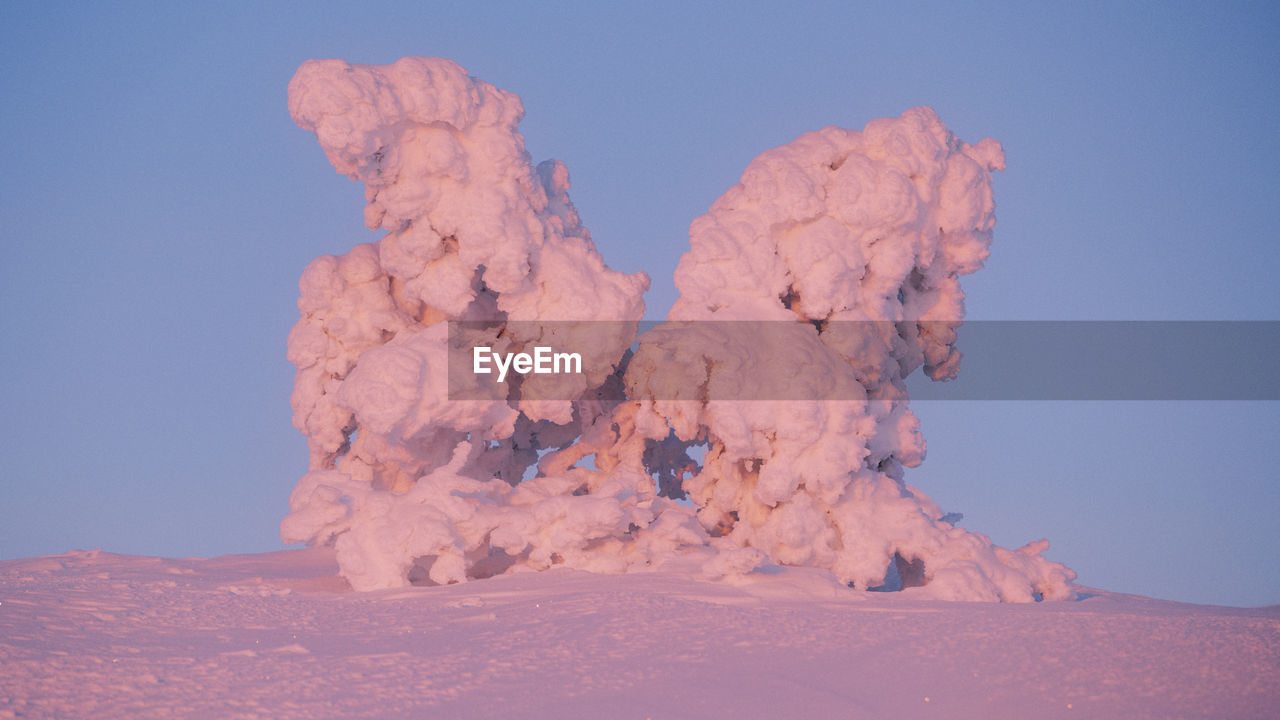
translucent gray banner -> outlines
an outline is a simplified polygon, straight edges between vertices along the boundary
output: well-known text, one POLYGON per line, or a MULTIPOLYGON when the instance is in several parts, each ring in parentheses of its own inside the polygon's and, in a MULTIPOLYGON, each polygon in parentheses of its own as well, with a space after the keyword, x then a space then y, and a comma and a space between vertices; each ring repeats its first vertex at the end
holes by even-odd
POLYGON ((590 397, 617 402, 632 396, 662 400, 856 400, 894 395, 892 376, 911 368, 904 385, 912 400, 1202 400, 1280 401, 1280 321, 968 321, 960 325, 942 322, 795 322, 491 322, 450 322, 449 399, 577 400, 591 387, 590 397), (952 331, 962 357, 956 377, 939 383, 925 377, 923 366, 944 366, 952 331))

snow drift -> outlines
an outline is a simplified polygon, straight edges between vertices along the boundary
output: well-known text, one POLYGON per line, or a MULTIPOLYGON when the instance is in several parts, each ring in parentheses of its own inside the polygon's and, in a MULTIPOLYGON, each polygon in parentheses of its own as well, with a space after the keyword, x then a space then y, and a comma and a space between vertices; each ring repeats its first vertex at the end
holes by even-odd
POLYGON ((567 169, 555 160, 533 165, 516 128, 523 111, 517 97, 473 78, 448 59, 405 58, 389 66, 359 66, 332 59, 305 62, 289 85, 289 110, 299 126, 313 131, 335 169, 366 186, 365 224, 386 231, 378 241, 311 262, 300 280, 300 320, 289 336, 289 359, 298 367, 292 401, 295 425, 309 438, 311 471, 296 484, 282 528, 283 540, 334 546, 341 571, 355 589, 395 588, 421 579, 443 584, 519 569, 560 565, 602 572, 696 565, 706 577, 732 579, 768 563, 822 567, 840 583, 864 589, 894 585, 939 598, 1020 601, 1070 598, 1074 572, 1042 557, 1045 540, 1012 552, 953 524, 925 495, 905 484, 903 468, 920 463, 925 447, 902 380, 918 368, 940 380, 957 372, 956 330, 964 313, 959 277, 982 267, 994 222, 990 172, 1004 168, 1003 152, 993 139, 970 146, 949 133, 931 109, 917 108, 857 131, 826 128, 757 157, 734 186, 691 226, 691 248, 675 270, 680 297, 662 326, 635 338, 649 279, 608 269, 569 200, 567 169), (465 402, 453 399, 468 376, 448 372, 450 343, 514 352, 566 338, 565 326, 592 324, 573 349, 584 356, 582 374, 527 376, 508 384, 473 384, 465 402), (746 377, 782 377, 796 395, 768 401, 733 399, 721 391, 746 377), (787 338, 785 358, 728 329, 736 321, 767 322, 787 338))
POLYGON ((743 577, 741 584, 709 583, 676 570, 606 576, 561 569, 496 577, 482 583, 347 593, 330 547, 255 555, 170 559, 84 551, 0 563, 0 718, 79 718, 284 720, 326 718, 674 718, 1082 718, 1171 719, 1274 718, 1280 702, 1280 606, 1249 609, 1188 605, 1081 588, 1081 601, 1037 606, 919 600, 908 593, 876 594, 831 587, 815 602, 821 571, 801 567, 743 577))

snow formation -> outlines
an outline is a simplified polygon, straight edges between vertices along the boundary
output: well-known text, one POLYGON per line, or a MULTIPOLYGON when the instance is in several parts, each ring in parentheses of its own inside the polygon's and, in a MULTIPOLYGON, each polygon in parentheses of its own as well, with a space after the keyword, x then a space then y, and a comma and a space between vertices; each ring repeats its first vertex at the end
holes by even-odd
POLYGON ((308 437, 312 467, 293 491, 281 534, 285 541, 335 545, 341 571, 355 589, 395 588, 423 578, 442 585, 515 569, 562 565, 607 573, 697 563, 705 577, 737 577, 766 563, 820 567, 859 589, 896 583, 939 598, 1018 601, 1070 598, 1074 572, 1042 557, 1045 540, 1011 552, 951 523, 927 497, 904 483, 903 469, 920 463, 925 449, 902 379, 920 367, 936 380, 954 376, 960 357, 953 344, 964 306, 958 277, 982 267, 994 222, 990 172, 1005 165, 998 142, 961 143, 927 107, 872 122, 861 132, 828 127, 761 155, 691 229, 691 248, 675 272, 680 295, 665 324, 641 336, 630 352, 649 279, 607 268, 569 201, 567 169, 555 160, 533 166, 516 127, 523 113, 518 97, 472 78, 448 59, 405 58, 389 66, 360 66, 333 59, 305 62, 289 85, 289 111, 300 126, 313 131, 336 170, 366 184, 366 225, 387 231, 380 240, 311 262, 300 280, 300 320, 289 336, 289 359, 298 367, 292 401, 295 425, 308 437), (469 388, 484 400, 449 400, 467 376, 447 373, 449 343, 522 351, 564 336, 569 321, 586 324, 582 375, 525 376, 521 382, 469 388), (747 376, 785 390, 780 398, 748 401, 724 391, 747 376), (741 322, 766 322, 787 351, 762 350, 741 322), (467 321, 469 335, 450 334, 448 321, 467 321), (625 388, 626 400, 601 401, 606 396, 625 388), (687 451, 705 445, 701 465, 687 451))

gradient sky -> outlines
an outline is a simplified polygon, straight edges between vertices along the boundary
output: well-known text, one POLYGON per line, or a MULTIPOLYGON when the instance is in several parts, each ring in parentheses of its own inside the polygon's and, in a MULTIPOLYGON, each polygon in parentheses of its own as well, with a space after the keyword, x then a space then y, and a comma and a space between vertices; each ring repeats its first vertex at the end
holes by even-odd
MULTIPOLYGON (((59 3, 0 4, 0 147, 4 171, 0 178, 0 369, 7 381, 0 424, 0 560, 86 548, 169 557, 279 550, 278 523, 307 460, 305 441, 290 425, 291 367, 284 358, 284 338, 296 319, 297 277, 310 258, 375 238, 362 224, 362 188, 333 172, 311 134, 296 128, 287 114, 285 86, 302 60, 327 56, 382 65, 405 55, 449 56, 480 78, 522 96, 527 113, 522 129, 534 159, 559 158, 570 167, 573 199, 610 266, 653 275, 649 314, 660 318, 676 296, 670 275, 687 244, 687 224, 732 184, 756 154, 828 124, 860 129, 870 119, 929 104, 961 139, 1003 141, 1009 169, 996 177, 997 238, 987 268, 965 281, 972 319, 1280 320, 1280 234, 1272 217, 1280 191, 1280 11, 1274 3, 904 4, 855 9, 851 3, 636 3, 622 9, 599 3, 59 3)), ((1280 603, 1278 402, 929 402, 917 403, 930 456, 907 480, 1007 547, 1048 536, 1051 557, 1075 568, 1084 584, 1178 600, 1249 605, 1280 603)))

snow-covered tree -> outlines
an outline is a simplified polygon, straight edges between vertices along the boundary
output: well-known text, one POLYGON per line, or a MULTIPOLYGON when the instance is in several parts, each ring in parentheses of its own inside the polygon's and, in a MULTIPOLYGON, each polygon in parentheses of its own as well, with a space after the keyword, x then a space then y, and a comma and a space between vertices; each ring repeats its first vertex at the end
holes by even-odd
POLYGON ((472 78, 449 60, 406 58, 387 66, 359 66, 337 60, 307 61, 289 84, 290 112, 301 127, 314 131, 334 168, 366 186, 365 223, 386 233, 377 241, 313 261, 301 279, 300 320, 289 336, 289 358, 298 368, 292 402, 295 424, 309 439, 312 470, 297 483, 281 531, 285 540, 335 544, 342 573, 357 590, 402 585, 421 574, 438 583, 557 564, 608 572, 658 567, 695 556, 709 577, 745 573, 767 562, 821 567, 855 588, 876 587, 893 575, 938 597, 1016 601, 1070 597, 1073 572, 1042 557, 1044 541, 1011 552, 953 524, 919 491, 905 484, 903 468, 920 463, 925 448, 902 381, 920 367, 934 379, 950 378, 958 368, 955 331, 964 313, 959 277, 982 267, 994 222, 990 174, 1005 164, 997 142, 961 143, 927 107, 870 123, 862 132, 827 128, 762 154, 691 229, 691 248, 675 270, 680 296, 664 325, 644 334, 631 352, 649 278, 607 268, 569 200, 567 169, 555 160, 533 166, 516 127, 523 113, 518 97, 472 78), (457 351, 483 345, 499 352, 528 351, 541 344, 572 345, 582 356, 582 374, 526 375, 506 384, 456 370, 457 351), (700 463, 687 453, 692 445, 706 445, 700 463))

